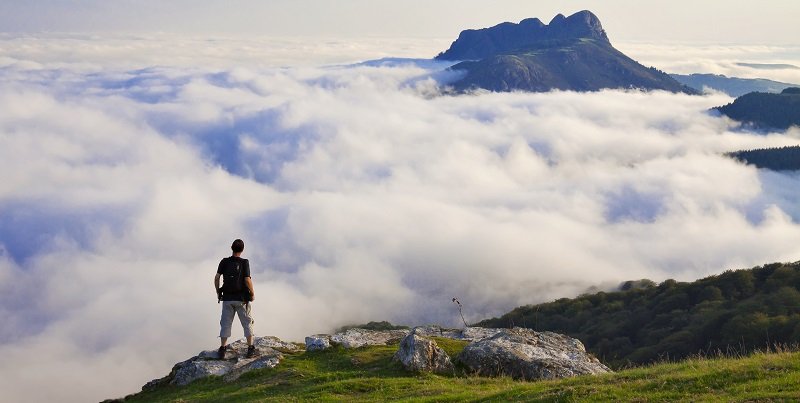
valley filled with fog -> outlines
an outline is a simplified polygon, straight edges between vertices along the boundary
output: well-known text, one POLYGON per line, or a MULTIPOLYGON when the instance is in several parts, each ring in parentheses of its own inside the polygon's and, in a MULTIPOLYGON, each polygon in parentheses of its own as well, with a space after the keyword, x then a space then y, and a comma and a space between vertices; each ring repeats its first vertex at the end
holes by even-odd
MULTIPOLYGON (((461 319, 450 298, 459 297, 468 322, 499 315, 517 306, 577 295, 591 289, 612 289, 622 281, 642 278, 687 280, 764 263, 800 260, 800 175, 759 170, 723 156, 729 151, 800 144, 800 130, 755 135, 707 111, 733 99, 715 91, 702 96, 638 91, 442 94, 440 89, 459 74, 445 70, 450 64, 410 58, 433 57, 449 41, 391 40, 203 40, 189 37, 0 36, 0 294, 0 390, 33 394, 33 400, 59 399, 60 390, 74 390, 76 401, 121 395, 164 373, 178 359, 215 345, 219 310, 211 279, 234 238, 244 238, 257 296, 254 309, 256 333, 293 340, 348 324, 379 320, 408 325, 434 323, 456 327, 461 319), (41 378, 48 377, 49 388, 36 390, 41 378)), ((756 69, 741 62, 800 64, 798 48, 631 44, 620 45, 631 57, 670 73, 712 73, 800 82, 800 69, 756 69)))

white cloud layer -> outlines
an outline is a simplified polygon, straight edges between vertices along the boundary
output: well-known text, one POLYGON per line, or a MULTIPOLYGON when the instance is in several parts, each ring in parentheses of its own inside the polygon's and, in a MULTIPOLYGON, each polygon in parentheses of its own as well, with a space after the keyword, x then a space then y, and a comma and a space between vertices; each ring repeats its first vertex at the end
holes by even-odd
POLYGON ((621 42, 614 44, 618 49, 646 66, 654 66, 669 73, 685 74, 700 73, 722 74, 730 77, 753 78, 763 78, 800 85, 800 47, 784 45, 736 45, 673 43, 662 43, 658 44, 637 42, 621 42), (762 65, 760 69, 755 65, 762 65))
POLYGON ((339 64, 388 57, 420 57, 431 58, 449 46, 453 38, 430 38, 423 40, 417 38, 369 37, 356 40, 352 38, 322 37, 308 38, 234 35, 209 37, 205 36, 150 33, 146 34, 105 34, 101 35, 83 34, 13 34, 0 32, 0 68, 32 69, 43 70, 57 68, 68 68, 72 70, 94 71, 111 68, 116 70, 146 68, 157 66, 184 67, 191 68, 200 65, 207 69, 230 69, 239 66, 259 67, 312 66, 339 64))
MULTIPOLYGON (((439 64, 397 61, 340 67, 265 68, 260 63, 204 67, 208 54, 174 63, 150 61, 150 51, 111 58, 103 69, 102 49, 88 64, 21 49, 0 71, 0 321, 0 388, 11 401, 87 401, 123 395, 168 372, 173 362, 214 346, 219 316, 211 279, 232 238, 243 237, 252 264, 257 296, 254 308, 257 333, 294 340, 341 325, 376 320, 457 325, 458 313, 449 298, 459 296, 469 321, 499 314, 518 305, 574 295, 593 286, 640 278, 690 280, 729 269, 800 257, 800 177, 760 171, 723 157, 722 152, 799 143, 798 130, 762 136, 736 131, 731 123, 706 112, 709 107, 730 102, 728 97, 609 91, 586 94, 569 93, 437 96, 433 76, 446 81, 439 64)), ((39 50, 61 44, 46 42, 39 50)))

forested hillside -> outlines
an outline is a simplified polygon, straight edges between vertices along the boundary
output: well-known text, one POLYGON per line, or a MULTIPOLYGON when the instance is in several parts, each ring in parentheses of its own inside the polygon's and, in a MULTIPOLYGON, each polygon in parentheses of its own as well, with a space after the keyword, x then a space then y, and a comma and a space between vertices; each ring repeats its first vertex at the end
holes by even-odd
POLYGON ((757 92, 749 93, 737 98, 733 103, 714 108, 730 118, 759 129, 776 129, 785 130, 792 126, 800 125, 800 88, 792 87, 784 89, 780 94, 774 94, 757 92))
POLYGON ((800 170, 800 146, 785 146, 787 147, 737 151, 729 154, 728 155, 747 164, 753 165, 759 168, 763 168, 778 171, 791 171, 800 170))
POLYGON ((747 270, 729 271, 689 283, 667 280, 657 285, 650 281, 627 282, 619 292, 601 292, 570 299, 564 298, 548 303, 520 307, 501 317, 479 322, 477 326, 496 327, 522 326, 541 331, 546 330, 564 333, 581 340, 589 351, 611 366, 618 368, 633 364, 649 363, 663 358, 678 359, 700 352, 742 352, 760 349, 773 344, 796 344, 800 339, 800 262, 788 264, 775 263, 747 270))

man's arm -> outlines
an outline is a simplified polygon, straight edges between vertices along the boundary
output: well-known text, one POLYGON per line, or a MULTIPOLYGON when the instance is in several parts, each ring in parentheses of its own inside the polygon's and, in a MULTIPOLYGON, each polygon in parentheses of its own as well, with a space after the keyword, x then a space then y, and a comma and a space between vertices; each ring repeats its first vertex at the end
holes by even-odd
POLYGON ((218 297, 218 300, 222 299, 221 298, 220 288, 219 284, 221 275, 220 273, 216 273, 214 280, 215 291, 218 297))
POLYGON ((251 299, 251 301, 254 301, 255 297, 254 288, 250 277, 245 277, 245 283, 250 293, 251 299))

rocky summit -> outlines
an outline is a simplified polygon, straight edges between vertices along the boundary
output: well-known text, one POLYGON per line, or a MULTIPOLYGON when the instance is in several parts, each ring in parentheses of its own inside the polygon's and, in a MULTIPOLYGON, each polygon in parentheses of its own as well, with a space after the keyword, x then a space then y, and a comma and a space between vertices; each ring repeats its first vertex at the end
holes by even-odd
POLYGON ((659 90, 695 94, 699 91, 682 84, 658 69, 645 67, 613 47, 598 17, 589 11, 584 10, 567 17, 559 14, 546 26, 538 18, 525 19, 518 24, 504 23, 489 28, 463 31, 447 50, 435 57, 440 60, 463 61, 452 66, 450 70, 462 72, 464 76, 450 84, 455 91, 462 92, 480 89, 499 92, 516 91, 544 92, 554 90, 595 91, 608 88, 619 89, 659 90))
POLYGON ((579 38, 591 39, 609 44, 609 40, 598 17, 589 11, 585 10, 566 17, 561 14, 556 15, 549 24, 545 25, 539 18, 531 18, 523 20, 518 24, 505 22, 492 27, 475 30, 469 29, 461 32, 457 40, 453 42, 450 48, 435 57, 439 60, 478 60, 499 54, 512 52, 516 50, 547 46, 560 41, 568 41, 579 38))
POLYGON ((255 357, 246 358, 247 346, 246 342, 239 340, 229 345, 223 357, 219 357, 217 349, 204 351, 193 357, 174 365, 170 373, 166 376, 149 382, 143 386, 141 390, 150 390, 166 384, 181 386, 188 384, 195 380, 210 376, 221 376, 227 381, 237 380, 242 374, 255 369, 266 368, 273 368, 279 364, 283 358, 282 352, 294 352, 303 350, 293 343, 287 343, 275 337, 258 337, 253 341, 257 352, 255 357))
MULTIPOLYGON (((528 380, 560 378, 588 374, 611 372, 608 368, 586 352, 581 342, 568 336, 549 332, 541 333, 526 329, 497 329, 473 327, 462 329, 449 329, 436 326, 421 326, 413 329, 377 331, 357 328, 334 334, 319 334, 306 337, 305 353, 334 348, 355 349, 370 346, 399 345, 393 359, 410 372, 428 372, 442 374, 453 374, 456 365, 461 365, 470 373, 481 376, 511 376, 515 378, 528 380), (436 338, 458 340, 467 344, 462 353, 455 357, 450 357, 436 342, 436 338)), ((174 365, 170 373, 164 377, 149 382, 143 386, 142 391, 153 390, 166 385, 184 386, 198 379, 213 376, 220 376, 226 381, 237 380, 242 374, 257 369, 278 367, 284 358, 284 354, 304 354, 302 345, 286 342, 274 337, 256 337, 255 342, 257 353, 253 358, 246 358, 247 345, 242 339, 230 344, 224 356, 219 357, 217 350, 202 351, 197 355, 174 365)))

